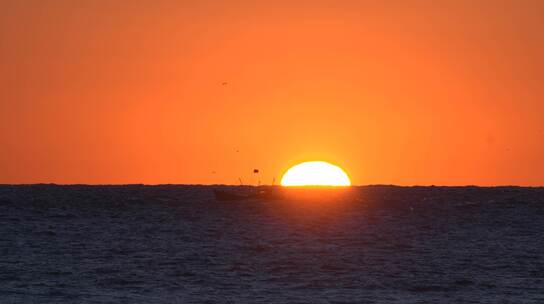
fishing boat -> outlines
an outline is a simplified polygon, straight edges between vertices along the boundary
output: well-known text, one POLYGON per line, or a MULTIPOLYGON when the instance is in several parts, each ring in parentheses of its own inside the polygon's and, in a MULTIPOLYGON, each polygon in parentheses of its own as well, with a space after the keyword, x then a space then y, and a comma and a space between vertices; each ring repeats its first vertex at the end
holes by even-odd
POLYGON ((274 199, 279 197, 279 191, 272 189, 260 190, 256 192, 244 193, 215 189, 214 190, 214 196, 217 201, 236 201, 253 200, 270 199, 274 199))
POLYGON ((240 201, 249 199, 249 195, 247 194, 238 193, 221 190, 214 189, 214 195, 216 200, 219 201, 240 201))
MULTIPOLYGON (((246 188, 245 192, 237 191, 231 191, 216 189, 213 190, 216 201, 239 201, 250 200, 271 199, 275 199, 280 197, 280 193, 276 187, 274 186, 275 182, 275 178, 273 178, 272 183, 272 187, 266 187, 260 186, 260 176, 256 187, 249 189, 246 188)), ((260 169, 253 169, 253 174, 260 174, 260 169)), ((238 178, 241 186, 245 186, 241 178, 238 178)))

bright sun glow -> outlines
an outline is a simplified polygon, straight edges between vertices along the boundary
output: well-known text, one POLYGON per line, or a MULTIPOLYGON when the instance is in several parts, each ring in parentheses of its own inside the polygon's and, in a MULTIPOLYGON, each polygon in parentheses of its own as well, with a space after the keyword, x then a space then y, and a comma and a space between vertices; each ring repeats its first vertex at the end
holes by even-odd
POLYGON ((339 167, 323 161, 312 161, 301 163, 290 168, 283 176, 281 182, 281 186, 350 186, 351 184, 350 180, 347 174, 339 167))

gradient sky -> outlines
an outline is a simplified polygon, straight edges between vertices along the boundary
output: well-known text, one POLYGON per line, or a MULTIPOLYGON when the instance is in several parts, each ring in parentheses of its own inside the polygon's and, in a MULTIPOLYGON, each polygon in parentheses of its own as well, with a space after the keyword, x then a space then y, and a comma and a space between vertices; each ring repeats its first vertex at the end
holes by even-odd
POLYGON ((237 177, 254 183, 253 168, 261 169, 263 183, 268 183, 298 161, 327 160, 345 168, 355 184, 544 185, 544 1, 457 1, 202 1, 0 0, 0 183, 237 183, 237 177))

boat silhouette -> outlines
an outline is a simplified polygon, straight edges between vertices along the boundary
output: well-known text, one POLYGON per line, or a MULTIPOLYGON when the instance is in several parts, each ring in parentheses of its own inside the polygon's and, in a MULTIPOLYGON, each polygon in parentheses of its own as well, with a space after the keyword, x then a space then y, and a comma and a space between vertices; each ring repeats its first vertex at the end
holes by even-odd
POLYGON ((244 193, 224 190, 214 189, 213 191, 216 201, 240 201, 249 200, 270 199, 279 198, 279 192, 272 189, 262 189, 255 192, 244 193))

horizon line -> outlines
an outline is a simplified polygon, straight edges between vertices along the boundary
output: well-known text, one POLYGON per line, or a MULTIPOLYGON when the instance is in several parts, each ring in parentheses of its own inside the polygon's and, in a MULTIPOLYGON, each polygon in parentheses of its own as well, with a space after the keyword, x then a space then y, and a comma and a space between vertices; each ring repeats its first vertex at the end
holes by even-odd
MULTIPOLYGON (((193 183, 195 184, 187 183, 159 183, 157 184, 147 183, 75 183, 0 183, 0 186, 35 186, 39 185, 60 186, 217 186, 240 187, 282 187, 289 188, 278 184, 277 185, 267 184, 255 185, 247 184, 243 185, 237 184, 205 184, 193 183)), ((341 188, 358 187, 374 187, 378 186, 395 187, 430 187, 450 187, 452 188, 457 187, 461 188, 462 187, 466 188, 470 187, 481 188, 512 188, 516 187, 521 188, 544 188, 544 185, 524 185, 508 184, 486 185, 468 184, 450 185, 428 184, 429 185, 421 184, 402 185, 396 184, 385 184, 379 183, 375 184, 361 184, 346 186, 323 186, 326 187, 337 187, 341 188)), ((311 187, 313 186, 309 185, 307 186, 311 187)))

